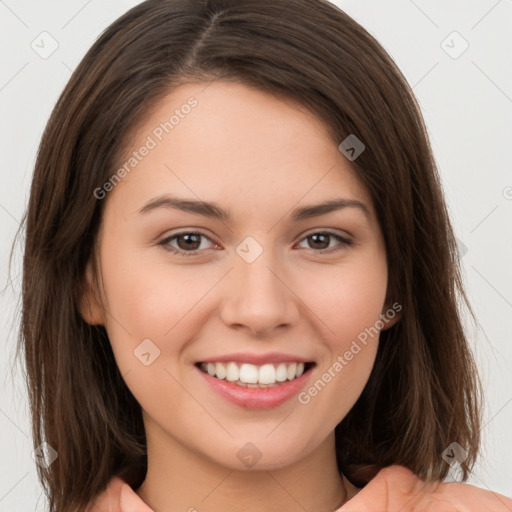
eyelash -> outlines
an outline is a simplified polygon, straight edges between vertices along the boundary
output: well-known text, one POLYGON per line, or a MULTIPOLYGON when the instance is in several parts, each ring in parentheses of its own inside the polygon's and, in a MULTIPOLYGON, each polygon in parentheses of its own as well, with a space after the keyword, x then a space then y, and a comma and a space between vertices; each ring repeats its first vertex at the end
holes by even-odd
MULTIPOLYGON (((204 237, 213 243, 213 241, 206 235, 200 232, 186 231, 172 235, 161 241, 158 245, 162 246, 166 251, 183 256, 195 256, 203 250, 198 249, 191 251, 186 251, 179 249, 177 249, 169 245, 169 242, 181 236, 188 235, 196 235, 204 237)), ((318 231, 306 235, 299 243, 308 238, 314 235, 327 235, 333 237, 341 242, 339 247, 318 250, 312 249, 314 252, 322 254, 326 252, 336 252, 346 247, 352 246, 354 243, 353 241, 343 237, 338 234, 331 231, 318 231)))

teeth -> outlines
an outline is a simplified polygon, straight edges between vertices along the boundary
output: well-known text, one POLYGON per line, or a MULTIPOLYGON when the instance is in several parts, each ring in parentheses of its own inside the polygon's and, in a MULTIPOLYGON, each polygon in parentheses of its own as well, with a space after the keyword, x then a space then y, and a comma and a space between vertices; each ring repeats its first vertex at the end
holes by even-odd
POLYGON ((222 380, 225 379, 230 382, 246 387, 271 387, 276 384, 288 380, 292 380, 301 376, 304 372, 305 367, 304 363, 281 363, 276 365, 268 363, 260 366, 246 363, 241 364, 234 362, 222 363, 218 362, 214 363, 201 363, 201 369, 210 375, 222 380))
POLYGON ((287 374, 286 378, 289 380, 295 378, 296 374, 297 365, 296 363, 292 363, 288 368, 287 370, 287 374))
MULTIPOLYGON (((287 380, 288 372, 285 364, 282 363, 278 365, 278 366, 275 373, 275 379, 279 382, 283 382, 287 380)), ((288 380, 292 380, 295 376, 295 373, 290 372, 290 379, 288 380)), ((295 363, 290 364, 290 368, 294 367, 295 363)))
POLYGON ((235 381, 239 380, 239 369, 237 364, 232 362, 231 362, 227 364, 226 375, 226 379, 231 382, 235 382, 235 381))
POLYGON ((240 368, 239 376, 239 380, 244 383, 251 384, 256 384, 258 381, 258 369, 255 365, 249 364, 242 364, 240 368))
POLYGON ((258 382, 261 384, 270 384, 275 383, 276 379, 276 370, 272 364, 266 364, 261 366, 258 372, 258 382))
POLYGON ((221 363, 216 363, 215 365, 215 369, 216 377, 220 379, 225 379, 227 374, 226 366, 221 363))

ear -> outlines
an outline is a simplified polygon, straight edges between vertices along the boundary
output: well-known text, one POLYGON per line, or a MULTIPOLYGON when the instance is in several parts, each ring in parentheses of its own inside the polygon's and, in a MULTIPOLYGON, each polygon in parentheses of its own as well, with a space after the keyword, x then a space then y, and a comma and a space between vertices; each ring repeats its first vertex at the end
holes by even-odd
POLYGON ((101 305, 97 297, 98 293, 95 282, 93 266, 91 261, 89 261, 85 269, 83 285, 81 289, 79 300, 79 310, 82 317, 86 322, 92 325, 105 325, 105 320, 104 309, 101 305))
POLYGON ((383 318, 384 326, 382 330, 388 329, 397 323, 402 317, 402 310, 403 308, 401 304, 395 301, 392 305, 390 304, 386 305, 382 312, 383 318))

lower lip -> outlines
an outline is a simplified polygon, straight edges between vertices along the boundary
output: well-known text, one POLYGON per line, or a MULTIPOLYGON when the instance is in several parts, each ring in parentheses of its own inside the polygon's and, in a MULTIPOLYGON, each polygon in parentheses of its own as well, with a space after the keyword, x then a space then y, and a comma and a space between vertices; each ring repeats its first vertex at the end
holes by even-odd
POLYGON ((212 388, 216 392, 226 399, 238 406, 250 409, 268 409, 276 407, 282 404, 300 392, 308 379, 312 369, 310 369, 297 378, 278 385, 274 387, 262 388, 251 388, 238 385, 228 381, 215 378, 197 368, 196 369, 212 388))

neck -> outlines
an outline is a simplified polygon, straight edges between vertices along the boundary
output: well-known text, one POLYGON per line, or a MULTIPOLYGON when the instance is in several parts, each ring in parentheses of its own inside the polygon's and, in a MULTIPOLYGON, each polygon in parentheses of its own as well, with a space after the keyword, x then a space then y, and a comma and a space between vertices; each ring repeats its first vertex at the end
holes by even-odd
POLYGON ((242 509, 247 512, 302 512, 307 509, 319 512, 333 512, 351 497, 352 489, 347 489, 348 482, 342 478, 337 468, 333 433, 312 453, 286 467, 269 470, 235 470, 222 466, 191 451, 159 429, 147 429, 148 469, 144 482, 135 492, 151 508, 159 512, 185 511, 234 512, 242 509))

